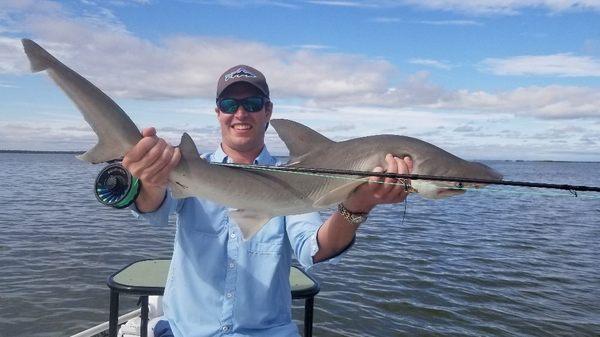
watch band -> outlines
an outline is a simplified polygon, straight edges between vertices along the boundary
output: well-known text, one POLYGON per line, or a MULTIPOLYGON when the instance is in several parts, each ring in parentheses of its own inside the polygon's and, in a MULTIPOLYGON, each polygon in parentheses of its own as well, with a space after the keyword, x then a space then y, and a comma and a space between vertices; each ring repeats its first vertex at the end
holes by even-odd
POLYGON ((353 213, 348 210, 342 203, 338 203, 338 212, 350 223, 355 225, 359 225, 363 223, 367 220, 368 214, 369 213, 353 213))

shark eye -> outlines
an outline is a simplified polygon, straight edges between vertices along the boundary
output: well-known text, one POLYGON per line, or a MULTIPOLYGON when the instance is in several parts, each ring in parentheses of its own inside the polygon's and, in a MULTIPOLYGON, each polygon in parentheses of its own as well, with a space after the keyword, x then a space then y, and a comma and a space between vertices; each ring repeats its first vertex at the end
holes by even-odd
POLYGON ((457 188, 463 188, 464 186, 462 182, 457 182, 455 186, 457 188))

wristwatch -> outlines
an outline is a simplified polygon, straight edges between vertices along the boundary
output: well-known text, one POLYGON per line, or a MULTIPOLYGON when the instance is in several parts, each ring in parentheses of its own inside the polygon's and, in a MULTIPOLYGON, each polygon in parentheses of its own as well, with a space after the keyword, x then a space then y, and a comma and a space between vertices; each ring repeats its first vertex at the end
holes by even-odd
POLYGON ((342 203, 338 203, 338 212, 350 223, 354 225, 359 225, 366 221, 368 216, 368 213, 353 213, 344 207, 342 203))

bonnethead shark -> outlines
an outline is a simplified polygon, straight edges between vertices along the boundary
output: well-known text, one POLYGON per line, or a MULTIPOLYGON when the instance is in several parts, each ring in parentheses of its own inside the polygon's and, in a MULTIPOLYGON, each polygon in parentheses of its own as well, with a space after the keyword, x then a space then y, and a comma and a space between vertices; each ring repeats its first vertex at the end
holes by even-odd
MULTIPOLYGON (((252 237, 271 217, 314 212, 344 201, 360 184, 365 183, 365 179, 341 179, 331 176, 294 174, 289 172, 241 169, 211 164, 201 158, 192 138, 184 132, 179 145, 182 156, 180 162, 169 176, 169 187, 175 198, 197 197, 209 200, 229 207, 229 215, 237 223, 245 239, 252 237)), ((369 171, 378 166, 386 168, 385 155, 390 153, 398 157, 410 156, 413 161, 413 174, 450 177, 501 180, 503 176, 484 164, 464 160, 433 145, 415 138, 396 135, 377 135, 336 142, 299 123, 283 119, 273 119, 270 123, 289 149, 290 159, 286 166, 369 171)), ((138 128, 123 110, 108 96, 86 79, 62 63, 32 40, 23 38, 22 42, 33 72, 46 71, 51 78, 75 104, 98 137, 98 144, 77 158, 94 164, 121 159, 142 137, 138 128)), ((481 188, 481 184, 476 184, 420 180, 413 180, 411 184, 413 190, 426 198, 436 199, 464 193, 458 186, 481 188)))

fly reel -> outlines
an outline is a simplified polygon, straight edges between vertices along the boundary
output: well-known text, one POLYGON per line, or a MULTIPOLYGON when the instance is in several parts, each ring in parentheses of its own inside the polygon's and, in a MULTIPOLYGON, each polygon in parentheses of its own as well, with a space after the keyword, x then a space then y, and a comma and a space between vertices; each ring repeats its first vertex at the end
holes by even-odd
POLYGON ((134 177, 122 166, 120 162, 116 162, 108 165, 100 171, 95 181, 94 191, 96 197, 102 204, 119 209, 127 207, 133 203, 139 194, 141 183, 138 178, 134 177))

